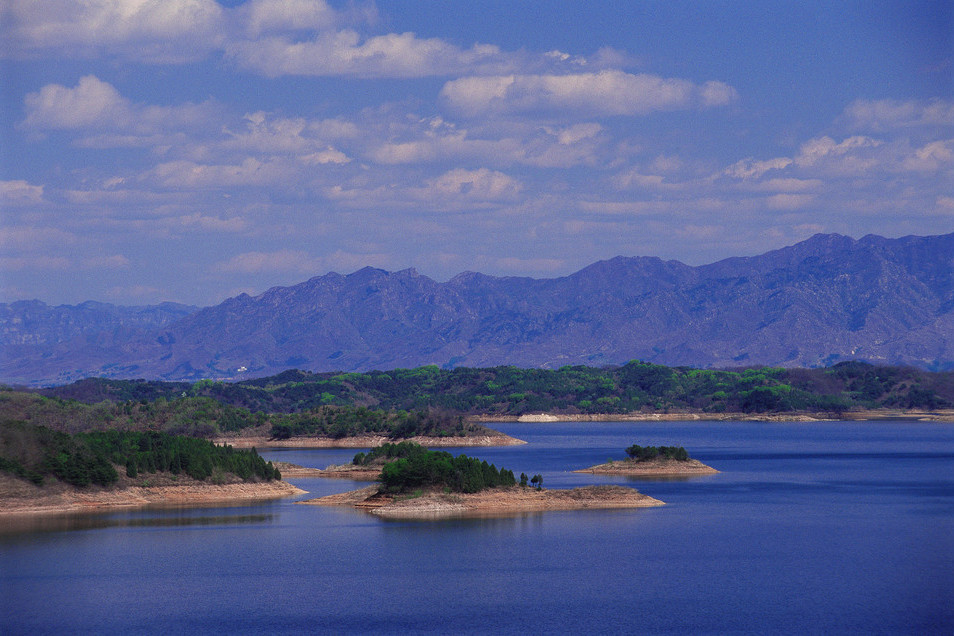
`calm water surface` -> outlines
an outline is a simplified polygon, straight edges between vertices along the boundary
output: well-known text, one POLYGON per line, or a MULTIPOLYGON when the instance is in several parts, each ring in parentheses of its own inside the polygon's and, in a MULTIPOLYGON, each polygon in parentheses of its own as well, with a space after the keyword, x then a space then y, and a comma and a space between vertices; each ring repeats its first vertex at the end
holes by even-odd
MULTIPOLYGON (((954 425, 891 423, 600 423, 500 424, 495 428, 530 442, 518 447, 456 450, 526 474, 543 474, 545 486, 559 488, 601 483, 627 484, 668 503, 664 507, 640 510, 547 512, 500 518, 427 522, 385 521, 355 510, 294 505, 294 500, 215 508, 152 509, 50 519, 29 528, 0 530, 0 634, 85 633, 582 633, 954 633, 954 425), (569 472, 616 457, 631 443, 686 446, 691 455, 723 472, 687 480, 631 480, 569 472)), ((319 467, 350 460, 356 450, 265 450, 266 458, 319 467)), ((291 479, 314 497, 367 485, 346 480, 291 479)))

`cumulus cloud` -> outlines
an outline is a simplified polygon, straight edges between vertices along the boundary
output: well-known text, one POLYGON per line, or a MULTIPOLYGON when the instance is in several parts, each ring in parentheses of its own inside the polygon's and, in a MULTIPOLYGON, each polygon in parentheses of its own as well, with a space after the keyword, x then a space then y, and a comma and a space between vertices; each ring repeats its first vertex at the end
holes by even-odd
POLYGON ((483 168, 476 170, 456 169, 449 171, 430 181, 425 191, 427 196, 435 195, 445 198, 458 198, 462 197, 472 200, 498 200, 512 198, 521 191, 522 185, 516 180, 501 172, 483 168))
POLYGON ((336 26, 340 20, 339 14, 323 0, 250 0, 239 8, 237 12, 245 32, 250 37, 255 37, 265 33, 291 31, 328 29, 336 26))
POLYGON ((129 267, 130 261, 125 255, 119 254, 113 255, 97 256, 85 258, 81 262, 82 267, 89 269, 120 269, 129 267))
POLYGON ((595 73, 478 76, 456 79, 446 83, 440 94, 445 103, 456 112, 469 117, 485 115, 536 112, 583 112, 601 115, 635 115, 664 110, 672 110, 725 105, 737 99, 737 93, 732 87, 718 82, 709 82, 702 86, 677 78, 665 78, 648 74, 635 75, 618 70, 606 70, 595 73))
POLYGON ((271 77, 284 75, 327 76, 346 75, 371 78, 410 78, 478 71, 482 69, 486 72, 513 70, 516 66, 514 54, 505 54, 495 45, 478 44, 468 49, 463 49, 437 38, 422 39, 411 33, 393 33, 364 38, 354 30, 346 29, 341 31, 323 32, 306 42, 283 36, 264 37, 256 40, 234 42, 227 47, 228 56, 242 67, 271 77))
MULTIPOLYGON (((166 135, 171 130, 192 127, 205 122, 214 114, 214 108, 210 103, 173 106, 161 106, 136 104, 121 95, 115 87, 92 75, 81 77, 76 87, 72 88, 57 84, 48 84, 36 92, 27 94, 24 100, 27 114, 22 126, 38 130, 63 129, 87 129, 126 132, 136 135, 166 135)), ((113 145, 126 145, 118 142, 113 145)))
POLYGON ((14 271, 29 270, 59 270, 64 271, 69 269, 73 266, 67 258, 59 256, 36 255, 34 256, 8 257, 0 257, 0 270, 14 271))
POLYGON ((0 228, 0 246, 6 250, 22 249, 39 247, 62 246, 76 242, 76 236, 59 228, 49 227, 17 226, 8 226, 0 228))
POLYGON ((5 43, 2 50, 5 57, 27 57, 46 52, 61 54, 95 56, 104 54, 154 62, 180 63, 204 57, 211 50, 222 45, 225 23, 225 10, 214 0, 93 0, 81 2, 74 0, 32 0, 5 3, 0 35, 5 43))
POLYGON ((852 129, 882 132, 894 129, 933 126, 954 126, 954 101, 938 99, 905 101, 895 100, 856 100, 846 108, 843 117, 852 129))
POLYGON ((250 157, 238 164, 201 164, 193 161, 181 160, 162 163, 156 166, 147 177, 166 187, 206 188, 256 186, 288 184, 294 177, 286 162, 276 161, 265 162, 250 157))
POLYGON ((27 205, 35 205, 43 202, 44 187, 33 185, 24 180, 10 180, 8 181, 0 181, 0 205, 10 206, 27 205))
POLYGON ((388 121, 378 136, 400 134, 399 138, 376 144, 366 153, 367 157, 378 163, 390 165, 465 160, 500 166, 522 165, 539 167, 564 168, 579 165, 593 165, 600 161, 602 151, 609 141, 601 124, 581 123, 568 126, 542 126, 529 123, 515 123, 502 127, 488 126, 477 128, 460 127, 437 117, 413 121, 388 121))
POLYGON ((349 156, 329 143, 329 140, 350 138, 358 135, 358 129, 353 123, 338 119, 309 121, 304 118, 291 118, 271 117, 262 111, 245 115, 246 130, 233 132, 226 129, 225 133, 228 139, 220 144, 222 148, 239 151, 272 154, 295 155, 305 164, 347 163, 352 160, 349 156))
POLYGON ((724 172, 725 175, 739 179, 756 179, 760 178, 767 172, 775 170, 781 170, 793 164, 793 160, 789 158, 780 157, 768 160, 757 161, 752 158, 743 159, 728 167, 724 172))

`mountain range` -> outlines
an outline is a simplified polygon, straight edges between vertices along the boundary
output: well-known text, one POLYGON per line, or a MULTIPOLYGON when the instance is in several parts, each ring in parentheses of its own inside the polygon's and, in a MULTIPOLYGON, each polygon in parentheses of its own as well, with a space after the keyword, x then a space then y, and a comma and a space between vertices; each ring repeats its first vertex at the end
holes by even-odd
POLYGON ((290 368, 318 371, 359 371, 428 365, 479 367, 501 365, 550 368, 576 364, 594 366, 620 364, 636 359, 669 365, 728 367, 759 365, 815 367, 850 359, 942 370, 954 369, 954 233, 948 235, 891 239, 870 235, 858 240, 835 234, 820 234, 794 245, 751 257, 736 257, 696 267, 652 257, 615 257, 561 278, 496 277, 468 271, 441 283, 410 269, 392 272, 367 267, 348 275, 329 273, 292 286, 273 288, 255 297, 243 294, 206 309, 170 303, 145 307, 121 307, 98 303, 51 307, 37 300, 0 304, 0 380, 13 384, 38 385, 61 384, 91 376, 174 380, 235 379, 271 375, 290 368))

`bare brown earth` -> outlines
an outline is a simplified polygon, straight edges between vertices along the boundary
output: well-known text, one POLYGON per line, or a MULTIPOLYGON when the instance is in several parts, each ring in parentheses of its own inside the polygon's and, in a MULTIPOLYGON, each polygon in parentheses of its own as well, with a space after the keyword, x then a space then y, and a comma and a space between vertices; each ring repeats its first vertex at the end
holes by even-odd
MULTIPOLYGON (((222 445, 227 444, 237 448, 369 448, 396 441, 386 436, 366 435, 343 438, 319 437, 299 437, 283 440, 272 439, 266 436, 244 437, 223 437, 215 439, 215 443, 222 445)), ((495 435, 480 435, 461 437, 437 437, 415 436, 402 441, 412 441, 427 447, 466 447, 507 446, 524 444, 524 441, 500 433, 495 435)))
POLYGON ((697 460, 691 459, 684 461, 662 458, 657 458, 650 460, 637 461, 630 459, 612 461, 588 468, 572 471, 578 473, 636 476, 665 477, 677 477, 699 475, 715 474, 719 471, 697 460))
POLYGON ((381 474, 381 465, 375 467, 357 466, 350 464, 328 466, 324 469, 310 468, 284 462, 273 462, 274 466, 280 470, 282 478, 309 478, 316 477, 350 479, 356 481, 376 481, 381 474))
POLYGON ((502 422, 549 422, 626 421, 769 421, 786 422, 886 420, 898 420, 954 422, 954 409, 922 410, 900 409, 871 409, 841 412, 757 413, 731 412, 727 413, 687 412, 647 413, 641 412, 609 414, 571 414, 549 413, 526 414, 519 416, 495 415, 485 415, 471 416, 470 420, 479 423, 502 422))
POLYGON ((200 505, 241 501, 274 499, 301 494, 306 492, 283 481, 260 482, 256 483, 238 481, 216 484, 193 480, 184 475, 179 476, 152 474, 134 479, 123 476, 117 486, 108 488, 93 486, 81 488, 58 482, 46 483, 41 487, 4 473, 0 473, 0 515, 34 514, 76 512, 94 512, 106 509, 152 505, 200 505))
POLYGON ((634 489, 621 486, 600 485, 566 490, 540 490, 525 487, 495 488, 472 494, 429 492, 417 497, 398 497, 378 494, 378 486, 370 486, 360 490, 298 502, 302 504, 332 506, 349 506, 388 518, 429 519, 470 516, 504 516, 514 514, 552 510, 598 509, 647 507, 664 505, 664 502, 643 494, 634 489))

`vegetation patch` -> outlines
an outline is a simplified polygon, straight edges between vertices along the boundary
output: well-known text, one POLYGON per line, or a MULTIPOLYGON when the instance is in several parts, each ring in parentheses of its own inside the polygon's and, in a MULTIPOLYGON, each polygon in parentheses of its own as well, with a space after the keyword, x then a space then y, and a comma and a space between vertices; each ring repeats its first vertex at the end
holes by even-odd
POLYGON ((498 469, 492 464, 465 455, 453 456, 447 452, 422 449, 383 465, 381 476, 381 492, 388 494, 408 493, 421 489, 445 489, 450 492, 475 493, 489 488, 515 486, 517 482, 512 471, 505 469, 498 469))
MULTIPOLYGON (((936 409, 954 406, 954 372, 930 372, 910 367, 873 365, 865 362, 843 362, 827 368, 808 369, 764 367, 733 369, 701 369, 665 366, 634 360, 624 365, 605 367, 567 366, 556 369, 524 369, 512 366, 442 369, 435 366, 360 373, 315 373, 293 370, 269 377, 230 383, 205 380, 196 383, 93 379, 40 391, 47 395, 93 403, 117 403, 135 414, 155 402, 153 418, 166 422, 163 426, 192 426, 201 430, 213 422, 222 433, 271 422, 276 435, 350 435, 359 432, 384 432, 399 439, 412 436, 471 434, 459 415, 516 416, 539 412, 577 414, 693 411, 707 413, 779 413, 804 411, 838 413, 853 409, 936 409), (173 417, 179 409, 191 412, 188 418, 173 417)), ((83 414, 94 419, 105 415, 83 414)))
POLYGON ((659 458, 684 462, 690 459, 687 451, 683 447, 669 446, 640 446, 635 444, 625 449, 626 454, 634 461, 650 461, 659 458))
POLYGON ((73 435, 20 421, 0 421, 0 470, 42 486, 47 477, 79 487, 92 485, 111 486, 119 480, 118 466, 130 478, 138 478, 145 474, 167 473, 175 478, 181 473, 197 480, 223 481, 223 473, 231 473, 246 481, 282 479, 280 473, 271 463, 264 460, 253 450, 237 450, 227 446, 218 446, 209 441, 153 431, 145 432, 112 430, 83 433, 73 435))

